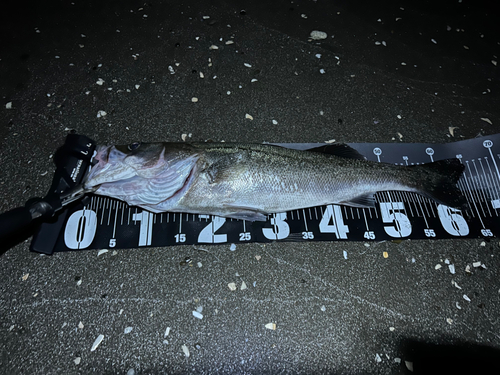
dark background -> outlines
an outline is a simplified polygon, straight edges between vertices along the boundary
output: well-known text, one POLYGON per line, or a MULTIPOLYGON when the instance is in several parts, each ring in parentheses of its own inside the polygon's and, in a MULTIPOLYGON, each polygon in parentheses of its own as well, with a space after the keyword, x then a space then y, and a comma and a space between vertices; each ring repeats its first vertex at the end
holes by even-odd
MULTIPOLYGON (((76 1, 20 2, 2 7, 0 27, 0 163, 0 212, 21 205, 32 196, 43 196, 49 187, 54 169, 51 157, 71 128, 102 143, 128 143, 134 141, 182 141, 182 134, 195 141, 298 142, 450 142, 499 132, 500 119, 498 58, 500 54, 499 14, 485 1, 222 1, 132 1, 106 2, 76 1), (327 40, 309 41, 311 30, 325 31, 327 40), (99 110, 107 112, 106 117, 96 117, 99 110)), ((208 252, 190 246, 110 251, 99 256, 93 251, 58 254, 50 257, 28 252, 29 240, 10 249, 0 259, 0 327, 1 343, 0 368, 2 373, 242 373, 407 373, 411 361, 415 373, 445 372, 470 367, 475 371, 494 364, 500 345, 499 327, 498 238, 487 242, 468 240, 384 242, 367 247, 362 243, 282 243, 238 245, 234 252, 226 245, 208 247, 208 252), (89 351, 99 333, 105 336, 97 351, 89 351), (192 317, 192 311, 202 305, 203 320, 192 317), (456 266, 456 274, 449 273, 446 259, 456 266), (180 265, 187 256, 193 260, 192 266, 180 265), (187 359, 180 346, 187 345, 191 355, 187 359), (264 328, 270 322, 276 323, 276 331, 264 328), (229 291, 229 282, 236 282, 237 291, 229 291), (165 328, 172 328, 165 344, 165 328), (479 260, 485 267, 472 267, 479 260), (243 280, 248 289, 238 289, 243 280)))

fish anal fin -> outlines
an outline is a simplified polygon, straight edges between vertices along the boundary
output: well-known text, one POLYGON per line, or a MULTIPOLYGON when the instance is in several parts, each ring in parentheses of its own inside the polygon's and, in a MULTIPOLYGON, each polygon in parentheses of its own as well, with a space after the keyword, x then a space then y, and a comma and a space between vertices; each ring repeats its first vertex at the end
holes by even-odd
POLYGON ((338 144, 328 144, 305 150, 309 152, 314 152, 326 154, 333 155, 340 157, 361 160, 366 160, 366 158, 353 148, 346 144, 340 143, 338 144))
POLYGON ((365 208, 371 208, 375 207, 376 203, 376 201, 374 195, 375 194, 369 193, 368 194, 364 194, 356 197, 347 201, 340 202, 340 204, 342 204, 354 207, 365 208))

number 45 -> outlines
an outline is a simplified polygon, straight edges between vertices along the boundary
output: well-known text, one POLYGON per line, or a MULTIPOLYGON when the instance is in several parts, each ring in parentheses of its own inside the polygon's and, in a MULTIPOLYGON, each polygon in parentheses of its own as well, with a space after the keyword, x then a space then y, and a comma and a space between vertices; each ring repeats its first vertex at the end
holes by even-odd
POLYGON ((375 233, 372 231, 365 231, 364 236, 365 239, 373 240, 377 237, 375 237, 375 233))

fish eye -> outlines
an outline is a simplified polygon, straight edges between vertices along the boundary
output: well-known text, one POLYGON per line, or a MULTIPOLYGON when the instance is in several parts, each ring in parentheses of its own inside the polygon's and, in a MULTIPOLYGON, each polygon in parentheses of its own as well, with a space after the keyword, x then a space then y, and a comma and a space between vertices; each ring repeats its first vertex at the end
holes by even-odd
POLYGON ((140 142, 136 142, 129 144, 127 147, 129 151, 133 151, 139 148, 141 144, 140 142))

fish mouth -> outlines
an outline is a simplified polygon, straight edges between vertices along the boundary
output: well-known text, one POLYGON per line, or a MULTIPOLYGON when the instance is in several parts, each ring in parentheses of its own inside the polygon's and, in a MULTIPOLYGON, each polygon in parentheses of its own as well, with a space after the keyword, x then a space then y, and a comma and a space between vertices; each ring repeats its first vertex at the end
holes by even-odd
POLYGON ((113 146, 98 145, 92 160, 92 165, 83 183, 83 187, 85 191, 96 191, 101 184, 102 183, 96 184, 91 183, 92 180, 102 172, 109 163, 109 158, 111 150, 113 146))

